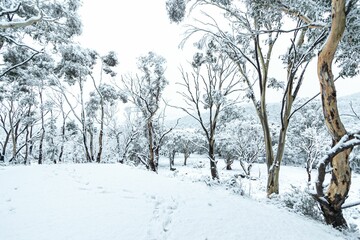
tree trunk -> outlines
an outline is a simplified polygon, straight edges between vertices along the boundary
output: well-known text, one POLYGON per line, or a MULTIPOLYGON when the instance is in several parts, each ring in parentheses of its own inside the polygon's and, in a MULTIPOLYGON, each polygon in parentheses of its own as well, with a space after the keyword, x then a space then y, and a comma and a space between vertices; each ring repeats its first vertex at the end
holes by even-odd
MULTIPOLYGON (((274 193, 279 195, 279 178, 280 168, 284 153, 286 141, 286 136, 289 123, 289 117, 291 113, 292 104, 293 102, 292 93, 292 89, 290 86, 287 90, 287 92, 286 103, 283 102, 283 106, 282 117, 281 115, 282 121, 282 127, 280 131, 279 138, 278 146, 275 160, 271 166, 269 170, 267 186, 267 195, 269 196, 274 193)), ((289 86, 293 85, 290 82, 289 86)), ((289 81, 294 81, 291 79, 289 79, 289 81)))
POLYGON ((39 92, 40 99, 40 103, 41 119, 41 135, 39 145, 39 151, 38 160, 38 164, 42 164, 43 162, 43 144, 45 135, 45 131, 44 114, 44 110, 43 98, 41 90, 39 92))
POLYGON ((232 165, 233 164, 233 160, 229 157, 230 158, 227 158, 225 162, 226 162, 226 170, 232 170, 231 164, 232 165))
POLYGON ((176 152, 177 151, 173 150, 169 153, 169 162, 170 170, 173 171, 177 169, 173 167, 174 165, 174 160, 176 152))
MULTIPOLYGON (((342 136, 346 135, 346 130, 341 121, 338 110, 337 105, 336 91, 334 83, 334 79, 332 71, 332 63, 336 50, 344 32, 346 20, 345 9, 345 0, 332 0, 332 22, 330 34, 323 48, 319 54, 318 59, 317 71, 320 84, 322 104, 324 117, 327 128, 332 137, 333 145, 339 142, 342 136)), ((319 201, 323 212, 326 223, 331 225, 336 228, 347 228, 346 220, 344 219, 341 208, 347 197, 350 188, 351 180, 351 170, 349 164, 349 155, 353 149, 348 149, 334 156, 330 162, 332 170, 330 184, 324 197, 327 202, 319 201)))
POLYGON ((186 166, 187 165, 187 161, 190 155, 189 151, 187 150, 189 149, 185 149, 184 152, 184 164, 182 165, 186 166))
POLYGON ((65 135, 66 119, 63 109, 62 110, 62 115, 63 119, 61 131, 61 143, 59 156, 58 161, 60 164, 63 160, 64 147, 65 141, 65 135))
POLYGON ((102 96, 101 97, 101 117, 100 124, 99 141, 99 148, 96 160, 97 163, 99 163, 101 162, 101 158, 103 147, 103 138, 104 122, 104 102, 102 96))
POLYGON ((89 125, 87 129, 89 133, 89 149, 91 161, 92 163, 95 160, 94 155, 94 126, 93 128, 94 124, 92 121, 90 124, 89 122, 89 125))
POLYGON ((42 164, 43 162, 43 143, 45 132, 44 128, 43 130, 42 128, 41 138, 40 136, 39 151, 38 160, 38 164, 42 164))
POLYGON ((16 163, 17 146, 17 140, 16 135, 15 128, 13 120, 13 102, 11 99, 11 103, 9 113, 9 123, 11 130, 12 148, 12 160, 15 160, 16 163))
POLYGON ((5 158, 7 146, 10 138, 11 133, 11 129, 10 131, 7 132, 6 130, 6 135, 3 145, 2 151, 0 156, 1 158, 0 157, 0 162, 5 162, 5 158))
POLYGON ((212 179, 219 179, 219 177, 217 167, 217 163, 215 159, 215 153, 214 155, 215 147, 215 140, 213 139, 212 138, 209 142, 209 155, 210 163, 211 175, 212 179))
POLYGON ((151 171, 157 172, 157 167, 155 163, 154 147, 153 138, 153 127, 152 122, 150 119, 147 124, 148 136, 149 147, 149 151, 148 166, 151 171))
POLYGON ((83 86, 81 78, 79 84, 80 89, 81 111, 81 115, 82 133, 83 141, 85 153, 85 155, 87 162, 91 162, 92 160, 88 147, 87 142, 86 124, 85 112, 84 108, 83 91, 83 86))

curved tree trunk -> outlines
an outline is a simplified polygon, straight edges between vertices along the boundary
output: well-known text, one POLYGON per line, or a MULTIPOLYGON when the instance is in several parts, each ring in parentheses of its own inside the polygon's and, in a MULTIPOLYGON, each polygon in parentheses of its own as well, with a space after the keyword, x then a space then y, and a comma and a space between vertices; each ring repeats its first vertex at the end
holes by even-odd
MULTIPOLYGON (((336 50, 344 32, 346 20, 345 9, 345 0, 332 0, 332 22, 330 34, 325 45, 324 46, 318 57, 317 71, 320 84, 322 104, 324 117, 327 128, 332 137, 333 145, 339 142, 342 136, 346 135, 346 130, 341 121, 338 110, 337 105, 336 91, 334 83, 334 79, 332 71, 332 63, 336 50)), ((352 149, 348 149, 334 156, 330 162, 332 168, 330 184, 324 197, 327 201, 319 201, 325 218, 325 221, 337 228, 347 228, 346 220, 344 219, 341 208, 348 195, 351 182, 351 172, 349 164, 349 155, 352 149)), ((323 169, 324 173, 325 176, 325 169, 323 169)))

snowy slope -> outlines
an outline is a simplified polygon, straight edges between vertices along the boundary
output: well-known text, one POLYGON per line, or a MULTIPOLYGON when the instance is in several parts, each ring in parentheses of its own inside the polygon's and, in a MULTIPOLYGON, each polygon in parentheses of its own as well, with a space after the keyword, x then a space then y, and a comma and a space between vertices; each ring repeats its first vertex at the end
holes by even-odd
POLYGON ((211 188, 202 183, 191 183, 122 165, 103 165, 87 164, 79 165, 59 165, 0 167, 0 240, 86 240, 167 239, 210 239, 277 239, 343 239, 341 234, 331 228, 281 209, 239 196, 218 188, 211 188))

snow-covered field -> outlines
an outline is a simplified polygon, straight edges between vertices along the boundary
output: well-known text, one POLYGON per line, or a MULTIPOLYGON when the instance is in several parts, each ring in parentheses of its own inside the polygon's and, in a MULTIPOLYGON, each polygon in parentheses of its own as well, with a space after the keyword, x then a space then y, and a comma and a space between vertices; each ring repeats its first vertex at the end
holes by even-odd
MULTIPOLYGON (((7 240, 105 240, 180 239, 193 240, 272 239, 276 240, 283 239, 345 239, 343 234, 320 223, 272 204, 265 197, 264 185, 265 173, 262 165, 255 166, 252 173, 261 179, 251 181, 239 180, 238 184, 245 190, 245 196, 226 190, 224 185, 217 185, 208 179, 209 171, 205 164, 205 168, 194 168, 195 162, 197 167, 199 159, 194 156, 187 167, 180 166, 180 158, 175 172, 171 172, 165 168, 166 159, 158 174, 120 164, 79 164, 16 166, 0 167, 0 240, 7 240)), ((283 192, 292 184, 305 183, 306 177, 305 170, 300 168, 282 167, 283 192)), ((239 172, 239 167, 232 171, 220 170, 221 178, 226 178, 239 172)), ((359 197, 359 187, 356 193, 355 199, 359 197)), ((354 221, 358 217, 349 217, 354 221)), ((356 175, 354 182, 359 182, 356 175)))

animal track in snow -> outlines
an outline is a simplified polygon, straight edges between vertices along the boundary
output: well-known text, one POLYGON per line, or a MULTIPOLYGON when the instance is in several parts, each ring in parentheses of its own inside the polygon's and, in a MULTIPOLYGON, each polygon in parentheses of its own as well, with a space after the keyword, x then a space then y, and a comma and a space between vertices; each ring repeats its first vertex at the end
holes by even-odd
POLYGON ((171 229, 171 225, 173 217, 174 212, 178 207, 178 203, 174 198, 169 199, 165 199, 157 197, 153 195, 149 197, 154 203, 154 207, 152 219, 151 218, 148 233, 148 239, 155 240, 164 240, 168 238, 168 235, 171 229))

